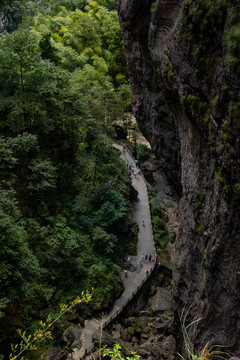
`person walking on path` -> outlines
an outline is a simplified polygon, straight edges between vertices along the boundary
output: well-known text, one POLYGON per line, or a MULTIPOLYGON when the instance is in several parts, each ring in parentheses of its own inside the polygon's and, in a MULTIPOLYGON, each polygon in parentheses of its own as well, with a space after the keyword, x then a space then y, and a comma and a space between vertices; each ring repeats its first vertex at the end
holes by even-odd
POLYGON ((149 258, 149 263, 151 263, 152 255, 150 253, 149 258))
POLYGON ((134 173, 134 167, 133 163, 130 163, 130 165, 132 173, 134 173))
MULTIPOLYGON (((135 266, 137 258, 138 271, 133 272, 128 269, 132 269, 128 261, 129 255, 126 256, 125 263, 125 271, 120 272, 124 282, 124 290, 120 298, 114 301, 114 306, 109 308, 102 321, 107 321, 111 316, 114 320, 118 309, 121 309, 122 305, 125 305, 125 300, 131 297, 132 293, 140 287, 143 280, 148 278, 151 273, 151 268, 153 268, 151 261, 147 260, 148 264, 144 263, 142 270, 138 263, 143 260, 141 258, 142 254, 152 254, 155 258, 155 249, 151 231, 150 220, 149 204, 146 183, 143 180, 141 168, 141 175, 138 182, 132 174, 131 178, 133 186, 138 193, 138 197, 134 204, 134 208, 133 215, 136 222, 139 226, 138 243, 136 256, 129 259, 135 266), (146 219, 143 223, 140 221, 146 219), (146 220, 146 225, 144 228, 145 222, 146 220)), ((84 357, 85 351, 93 344, 92 336, 95 331, 99 329, 99 320, 92 318, 85 321, 85 327, 83 330, 83 334, 86 340, 80 349, 73 346, 73 360, 78 360, 84 357)), ((132 158, 126 149, 125 155, 123 152, 123 145, 114 144, 114 147, 120 150, 121 156, 125 167, 127 165, 126 161, 128 160, 128 170, 133 171, 136 166, 132 158)))
POLYGON ((148 259, 148 255, 146 253, 145 258, 146 263, 148 259))
POLYGON ((145 222, 143 218, 141 221, 141 225, 144 226, 145 226, 145 222))

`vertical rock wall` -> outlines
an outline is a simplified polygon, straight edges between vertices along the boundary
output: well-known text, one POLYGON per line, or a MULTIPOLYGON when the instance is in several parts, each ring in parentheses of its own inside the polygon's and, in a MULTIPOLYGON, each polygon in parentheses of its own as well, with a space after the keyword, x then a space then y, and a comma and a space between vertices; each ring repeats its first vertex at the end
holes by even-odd
MULTIPOLYGON (((197 15, 190 17, 191 11, 182 0, 116 0, 118 9, 132 89, 132 103, 134 112, 142 132, 150 143, 159 161, 160 166, 175 189, 179 199, 179 230, 172 247, 173 278, 175 309, 178 313, 184 308, 188 310, 189 321, 203 317, 192 337, 197 342, 225 345, 236 354, 240 354, 239 330, 240 322, 239 290, 240 286, 240 220, 238 184, 240 180, 239 167, 239 129, 232 117, 232 109, 229 104, 233 101, 232 92, 238 100, 240 85, 239 72, 229 75, 225 65, 224 54, 224 31, 229 25, 228 13, 234 8, 234 3, 229 2, 221 26, 214 28, 216 38, 211 38, 213 45, 211 49, 217 60, 210 58, 209 63, 212 67, 208 78, 201 67, 200 46, 190 53, 191 43, 184 40, 184 26, 190 29, 195 26, 200 32, 205 31, 198 19, 197 15)), ((206 0, 197 0, 196 10, 206 0)), ((197 32, 193 37, 200 36, 200 43, 205 41, 197 32)))

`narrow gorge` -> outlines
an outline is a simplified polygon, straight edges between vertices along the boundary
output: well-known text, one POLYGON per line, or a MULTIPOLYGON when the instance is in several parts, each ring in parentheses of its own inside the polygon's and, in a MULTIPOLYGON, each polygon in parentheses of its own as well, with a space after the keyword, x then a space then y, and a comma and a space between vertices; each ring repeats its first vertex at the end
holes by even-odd
POLYGON ((240 191, 240 143, 239 139, 240 123, 240 78, 239 74, 240 34, 240 7, 237 1, 177 0, 116 0, 132 90, 132 106, 141 131, 150 143, 162 170, 175 190, 175 197, 178 201, 178 227, 175 237, 171 243, 171 260, 173 271, 173 290, 174 308, 176 316, 184 309, 188 312, 188 322, 201 318, 191 336, 196 344, 222 345, 231 354, 240 355, 239 331, 240 327, 239 289, 240 283, 240 237, 239 233, 240 217, 239 207, 240 191))

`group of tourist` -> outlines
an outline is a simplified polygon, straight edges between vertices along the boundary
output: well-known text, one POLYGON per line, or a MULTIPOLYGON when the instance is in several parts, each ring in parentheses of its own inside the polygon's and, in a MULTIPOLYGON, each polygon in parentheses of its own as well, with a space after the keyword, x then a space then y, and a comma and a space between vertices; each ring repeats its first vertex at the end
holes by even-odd
POLYGON ((138 180, 139 180, 139 177, 141 172, 140 168, 135 168, 133 163, 129 163, 127 160, 126 164, 128 168, 130 175, 131 173, 134 177, 135 178, 138 180))
MULTIPOLYGON (((139 167, 139 163, 136 159, 135 162, 135 166, 133 162, 129 162, 127 159, 126 164, 126 165, 130 174, 132 174, 138 181, 141 171, 139 167)), ((143 268, 143 264, 146 263, 153 264, 153 266, 155 262, 155 258, 150 254, 151 255, 146 254, 142 254, 141 260, 140 260, 139 264, 141 268, 143 268)), ((123 269, 124 277, 128 277, 128 273, 127 269, 123 269)), ((123 145, 122 150, 122 151, 125 156, 126 152, 126 147, 127 146, 123 145)), ((131 265, 131 259, 130 255, 127 259, 127 264, 130 265, 131 265)), ((141 221, 141 224, 144 228, 145 226, 145 222, 143 218, 141 221)), ((148 277, 149 271, 149 270, 146 270, 146 274, 148 277)))
MULTIPOLYGON (((145 254, 147 255, 143 254, 142 254, 140 262, 139 261, 140 268, 143 268, 143 264, 146 263, 153 264, 153 266, 155 262, 155 258, 150 254, 151 255, 145 254)), ((124 277, 127 277, 128 276, 128 272, 127 269, 125 269, 123 270, 124 274, 124 277)), ((127 264, 130 265, 131 265, 131 259, 130 255, 127 259, 127 264)), ((147 269, 146 273, 148 276, 149 271, 147 269)))
MULTIPOLYGON (((138 181, 139 179, 139 178, 141 171, 139 167, 139 163, 137 159, 136 161, 135 159, 136 169, 133 162, 128 163, 130 162, 127 159, 126 164, 126 165, 128 168, 129 173, 133 175, 138 181)), ((122 149, 124 156, 126 152, 126 147, 124 144, 122 149)))
POLYGON ((153 263, 155 263, 155 259, 156 258, 152 257, 151 253, 150 255, 145 254, 147 255, 142 254, 142 258, 141 262, 144 263, 144 262, 147 263, 147 262, 155 264, 153 263))

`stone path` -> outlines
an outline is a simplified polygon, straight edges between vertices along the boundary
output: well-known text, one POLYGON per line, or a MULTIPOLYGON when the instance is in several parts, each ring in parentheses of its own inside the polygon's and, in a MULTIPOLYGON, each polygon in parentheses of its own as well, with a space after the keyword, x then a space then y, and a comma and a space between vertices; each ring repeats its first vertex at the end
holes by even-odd
MULTIPOLYGON (((73 359, 78 360, 82 358, 86 349, 92 345, 92 335, 100 326, 112 316, 114 317, 121 308, 128 303, 128 300, 134 291, 136 291, 146 277, 146 270, 150 271, 153 265, 148 262, 144 262, 142 267, 139 265, 143 254, 150 254, 155 258, 155 248, 153 239, 149 206, 147 188, 144 180, 141 174, 138 181, 132 174, 131 177, 133 187, 138 191, 138 198, 133 204, 133 215, 136 222, 138 223, 139 227, 137 250, 137 256, 131 256, 131 264, 137 267, 137 270, 133 272, 129 271, 127 279, 122 272, 121 277, 123 281, 125 289, 120 298, 115 301, 110 311, 100 320, 93 318, 85 321, 84 327, 82 335, 85 341, 83 345, 80 349, 74 348, 71 356, 73 359), (144 218, 145 226, 141 226, 141 220, 144 218)), ((133 163, 136 170, 135 163, 127 151, 120 156, 124 162, 133 163)), ((122 146, 114 143, 114 147, 122 151, 122 146)))

